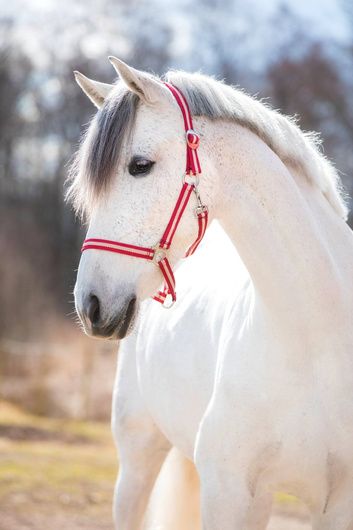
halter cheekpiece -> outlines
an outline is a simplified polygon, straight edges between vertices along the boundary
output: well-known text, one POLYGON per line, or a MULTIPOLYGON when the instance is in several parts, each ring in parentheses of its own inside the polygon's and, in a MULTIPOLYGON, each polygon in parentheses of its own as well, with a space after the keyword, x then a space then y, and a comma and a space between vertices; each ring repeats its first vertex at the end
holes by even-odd
POLYGON ((197 200, 197 206, 194 211, 198 221, 198 235, 195 241, 187 250, 185 257, 192 255, 196 250, 206 231, 208 219, 208 208, 203 204, 198 190, 199 176, 201 169, 197 153, 197 149, 200 143, 200 137, 193 129, 192 119, 188 103, 180 90, 169 83, 164 83, 172 93, 178 104, 183 115, 186 139, 187 156, 186 161, 186 170, 183 176, 183 185, 169 222, 160 242, 153 247, 149 248, 126 244, 104 239, 86 239, 83 244, 82 252, 89 249, 95 249, 118 253, 149 260, 158 266, 164 278, 164 287, 153 299, 163 304, 164 308, 170 308, 176 300, 175 283, 175 278, 167 257, 173 238, 192 192, 194 192, 197 200), (192 183, 186 182, 185 177, 191 174, 196 176, 196 182, 192 183), (164 304, 168 295, 172 298, 170 305, 164 304))

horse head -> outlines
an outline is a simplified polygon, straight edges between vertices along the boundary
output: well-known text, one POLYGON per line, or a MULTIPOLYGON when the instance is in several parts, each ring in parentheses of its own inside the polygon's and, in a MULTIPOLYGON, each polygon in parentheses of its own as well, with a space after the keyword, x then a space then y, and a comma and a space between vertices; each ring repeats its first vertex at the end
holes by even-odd
MULTIPOLYGON (((86 213, 89 225, 86 241, 97 244, 84 247, 87 251, 82 254, 74 293, 77 312, 87 334, 102 338, 123 339, 133 328, 140 301, 155 294, 163 279, 158 267, 154 267, 148 261, 123 252, 102 252, 98 245, 103 247, 115 242, 138 248, 151 249, 159 242, 169 222, 179 196, 185 169, 186 139, 182 113, 170 90, 162 81, 152 75, 137 71, 115 58, 109 58, 119 74, 120 79, 113 85, 96 82, 76 72, 76 80, 98 109, 84 137, 72 167, 72 181, 69 194, 77 209, 86 213)), ((168 253, 169 266, 174 267, 185 254, 186 249, 194 242, 197 232, 193 205, 187 205, 168 253)), ((205 146, 200 146, 203 168, 209 164, 205 146)), ((190 183, 196 179, 190 174, 190 183)))

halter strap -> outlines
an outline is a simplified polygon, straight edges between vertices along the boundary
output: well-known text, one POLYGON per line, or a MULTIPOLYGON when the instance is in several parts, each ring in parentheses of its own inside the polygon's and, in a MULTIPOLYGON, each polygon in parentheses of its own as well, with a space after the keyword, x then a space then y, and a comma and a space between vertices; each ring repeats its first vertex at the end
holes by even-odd
MULTIPOLYGON (((164 278, 164 289, 158 292, 153 298, 167 308, 171 307, 176 300, 175 283, 175 278, 167 256, 170 247, 181 218, 189 201, 192 191, 196 195, 198 207, 194 210, 198 221, 198 235, 195 241, 187 250, 185 257, 192 255, 196 250, 206 231, 208 219, 208 208, 202 203, 197 186, 198 178, 196 183, 188 183, 184 180, 182 188, 166 229, 160 241, 156 246, 151 248, 138 246, 102 239, 91 238, 84 241, 82 251, 92 249, 108 251, 149 260, 158 266, 164 278), (167 295, 171 295, 172 303, 168 306, 164 305, 167 295)), ((165 83, 166 87, 171 91, 177 102, 183 115, 186 138, 187 150, 185 175, 199 175, 202 171, 196 151, 201 140, 198 135, 193 129, 192 119, 188 103, 180 90, 169 83, 165 83)))
POLYGON ((163 83, 167 86, 174 96, 180 108, 183 115, 185 131, 186 132, 187 150, 186 173, 188 176, 191 172, 194 175, 201 174, 201 168, 196 150, 199 145, 200 141, 199 137, 193 129, 192 119, 188 103, 181 91, 174 86, 168 83, 163 83))

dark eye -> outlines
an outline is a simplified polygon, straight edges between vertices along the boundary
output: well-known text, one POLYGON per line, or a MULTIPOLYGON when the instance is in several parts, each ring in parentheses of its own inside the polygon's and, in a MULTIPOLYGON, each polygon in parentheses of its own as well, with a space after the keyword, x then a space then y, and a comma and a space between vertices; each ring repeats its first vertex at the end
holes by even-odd
POLYGON ((144 176, 149 173, 154 163, 154 162, 147 159, 141 158, 133 158, 129 165, 129 173, 133 176, 144 176))

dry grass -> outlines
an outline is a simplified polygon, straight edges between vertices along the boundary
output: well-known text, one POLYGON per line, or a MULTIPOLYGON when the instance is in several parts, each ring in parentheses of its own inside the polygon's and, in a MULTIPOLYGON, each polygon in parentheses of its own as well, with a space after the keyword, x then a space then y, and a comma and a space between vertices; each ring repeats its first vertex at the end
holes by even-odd
MULTIPOLYGON (((0 401, 0 530, 80 530, 108 530, 113 528, 111 513, 113 490, 118 468, 117 458, 108 423, 88 422, 45 418, 30 414, 16 406, 4 401, 0 401)), ((268 530, 309 530, 305 510, 295 498, 277 494, 275 513, 268 530)))
POLYGON ((17 434, 25 433, 22 440, 9 440, 5 435, 0 440, 0 530, 17 530, 31 528, 38 530, 64 528, 68 530, 76 528, 97 529, 112 528, 111 512, 113 489, 118 467, 116 452, 110 433, 109 425, 99 423, 55 420, 42 418, 27 414, 12 405, 0 403, 0 427, 7 428, 14 424, 18 429, 17 434), (39 434, 36 441, 24 439, 27 427, 35 428, 39 434), (61 434, 69 435, 68 442, 61 434), (41 439, 47 437, 49 432, 50 441, 41 439))

